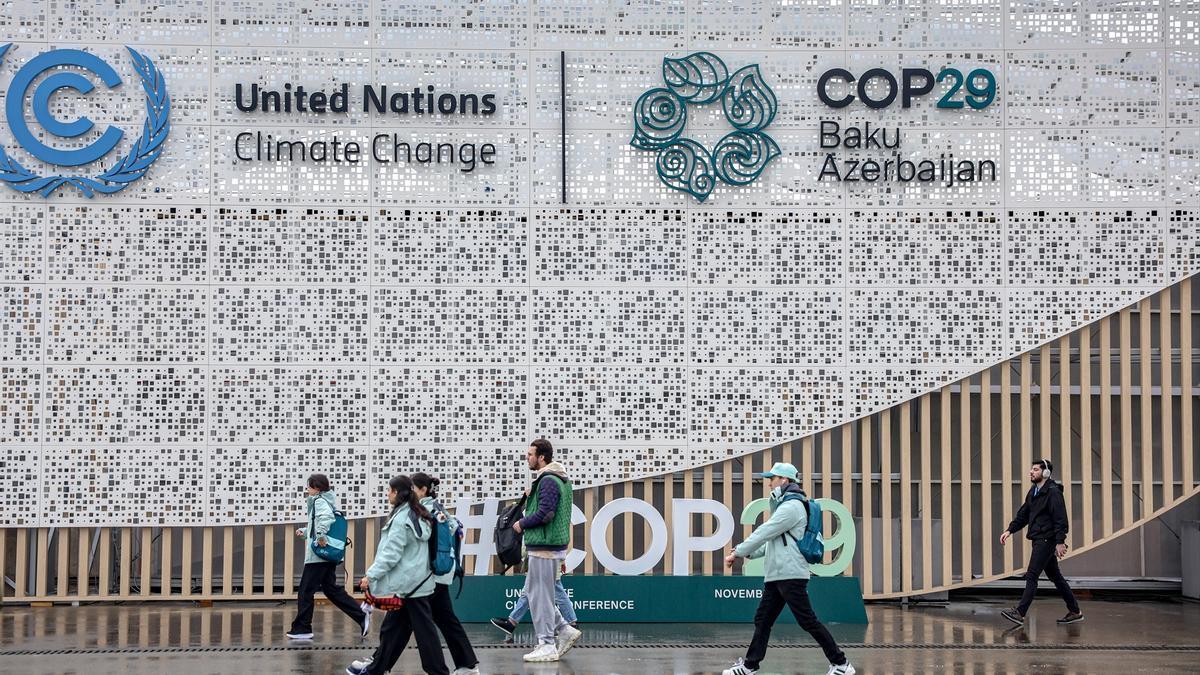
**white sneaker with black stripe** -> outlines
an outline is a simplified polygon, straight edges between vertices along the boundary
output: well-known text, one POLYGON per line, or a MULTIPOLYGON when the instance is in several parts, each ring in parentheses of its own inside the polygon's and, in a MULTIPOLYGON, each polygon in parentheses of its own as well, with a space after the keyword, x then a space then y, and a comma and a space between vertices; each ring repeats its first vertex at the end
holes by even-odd
POLYGON ((847 661, 847 663, 840 665, 831 665, 829 670, 827 671, 826 675, 854 675, 856 672, 855 668, 847 661))
POLYGON ((745 665, 744 658, 739 658, 730 669, 723 670, 723 675, 753 675, 759 671, 752 669, 745 665))

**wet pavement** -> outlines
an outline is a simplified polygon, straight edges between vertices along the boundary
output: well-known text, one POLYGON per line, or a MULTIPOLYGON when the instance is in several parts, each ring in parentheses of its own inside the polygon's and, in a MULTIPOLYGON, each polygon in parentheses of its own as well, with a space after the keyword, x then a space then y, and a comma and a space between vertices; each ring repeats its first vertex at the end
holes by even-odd
MULTIPOLYGON (((1013 626, 998 615, 1008 601, 955 602, 946 607, 870 605, 870 625, 829 625, 860 673, 1200 673, 1200 604, 1174 601, 1084 601, 1085 622, 1061 627, 1053 621, 1065 612, 1058 599, 1038 599, 1026 627, 1013 626)), ((0 672, 7 673, 262 673, 341 673, 350 660, 370 653, 376 643, 378 627, 363 641, 351 621, 328 605, 320 606, 314 621, 317 637, 310 643, 292 643, 283 636, 295 611, 293 604, 238 604, 202 608, 190 605, 145 604, 39 608, 9 607, 0 608, 0 672)), ((743 652, 753 630, 750 624, 589 624, 579 645, 558 664, 530 665, 520 659, 533 642, 528 623, 522 625, 514 643, 506 643, 501 632, 487 625, 467 626, 485 673, 718 673, 743 652)), ((785 615, 777 625, 762 673, 824 673, 827 666, 817 645, 785 615)), ((420 673, 415 650, 410 646, 392 673, 420 673)))

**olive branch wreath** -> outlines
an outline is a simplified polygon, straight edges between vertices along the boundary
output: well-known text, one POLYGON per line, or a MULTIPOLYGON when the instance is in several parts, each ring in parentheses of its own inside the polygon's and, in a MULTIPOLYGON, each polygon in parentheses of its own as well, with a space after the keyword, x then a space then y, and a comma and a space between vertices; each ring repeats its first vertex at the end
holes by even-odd
MULTIPOLYGON (((124 189, 131 183, 142 177, 159 157, 170 130, 170 98, 162 75, 151 60, 129 47, 125 47, 131 56, 147 97, 146 102, 147 117, 143 125, 142 135, 134 144, 131 152, 117 161, 112 167, 95 177, 77 176, 41 176, 27 169, 10 157, 0 145, 0 180, 21 193, 40 192, 45 198, 64 185, 74 185, 89 199, 97 192, 111 194, 124 189)), ((1 62, 12 43, 0 46, 1 62)))

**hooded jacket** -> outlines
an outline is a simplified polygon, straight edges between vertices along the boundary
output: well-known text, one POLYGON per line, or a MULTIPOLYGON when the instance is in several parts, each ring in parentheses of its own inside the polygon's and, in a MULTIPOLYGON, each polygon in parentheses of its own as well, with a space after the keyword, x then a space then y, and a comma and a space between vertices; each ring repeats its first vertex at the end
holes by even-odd
POLYGON ((794 579, 809 579, 811 575, 810 567, 796 543, 803 536, 807 521, 807 508, 803 500, 792 499, 785 502, 783 496, 790 493, 804 495, 803 490, 795 482, 773 489, 770 498, 771 518, 755 529, 749 537, 735 548, 735 555, 753 559, 766 555, 764 575, 764 582, 770 582, 794 579))
POLYGON ((570 539, 572 496, 572 486, 563 466, 557 462, 551 462, 537 473, 535 480, 536 494, 530 494, 525 506, 525 515, 520 522, 527 550, 564 551, 569 545, 570 539))
POLYGON ((431 536, 431 529, 428 523, 421 519, 414 525, 410 507, 406 504, 396 511, 383 527, 374 560, 366 573, 371 593, 376 596, 427 597, 435 591, 435 583, 430 565, 428 542, 431 536))
POLYGON ((334 492, 330 490, 306 498, 306 512, 308 520, 304 528, 305 536, 305 564, 329 562, 316 555, 312 548, 313 541, 318 540, 327 534, 335 519, 334 513, 337 507, 337 500, 334 492))
POLYGON ((1051 479, 1047 479, 1041 487, 1031 487, 1022 506, 1007 528, 1008 532, 1015 533, 1028 525, 1026 538, 1033 541, 1044 540, 1051 540, 1056 544, 1065 543, 1069 530, 1068 517, 1061 485, 1051 479))

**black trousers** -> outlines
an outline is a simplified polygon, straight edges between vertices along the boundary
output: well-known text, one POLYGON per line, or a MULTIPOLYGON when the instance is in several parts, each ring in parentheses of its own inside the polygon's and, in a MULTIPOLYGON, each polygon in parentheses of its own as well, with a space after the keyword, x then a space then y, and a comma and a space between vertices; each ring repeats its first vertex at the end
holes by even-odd
POLYGON ((380 631, 380 644, 375 654, 375 658, 365 671, 371 675, 381 675, 390 670, 397 662, 411 637, 415 636, 423 670, 430 675, 449 675, 449 670, 445 662, 434 621, 429 597, 406 599, 403 608, 388 612, 380 631))
MULTIPOLYGON (((442 634, 456 669, 462 668, 469 669, 473 668, 479 663, 464 629, 453 610, 453 605, 448 586, 435 583, 435 593, 429 598, 434 622, 442 634)), ((382 642, 372 655, 373 661, 381 658, 382 642)))
POLYGON ((1065 602, 1069 612, 1080 613, 1080 608, 1069 584, 1062 574, 1055 551, 1056 545, 1053 540, 1034 540, 1032 544, 1031 554, 1025 575, 1026 585, 1021 601, 1017 608, 1022 615, 1026 615, 1034 599, 1038 586, 1039 579, 1043 571, 1054 584, 1065 602))
POLYGON ((312 633, 312 620, 314 608, 314 595, 319 590, 343 612, 360 625, 365 618, 365 614, 354 600, 337 581, 337 569, 340 563, 331 562, 308 563, 304 567, 298 593, 298 609, 297 614, 291 625, 291 633, 312 633))
POLYGON ((786 605, 791 611, 800 626, 817 640, 830 664, 843 665, 848 661, 830 633, 818 619, 812 609, 807 592, 807 579, 791 579, 766 583, 754 620, 755 632, 744 660, 748 668, 757 670, 766 653, 772 627, 786 605))
POLYGON ((430 600, 433 621, 441 632, 456 668, 472 668, 477 665, 478 661, 465 631, 454 611, 451 595, 447 585, 435 584, 435 591, 430 600))

